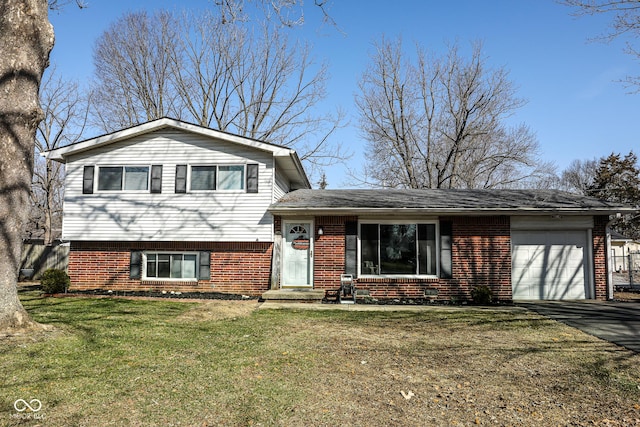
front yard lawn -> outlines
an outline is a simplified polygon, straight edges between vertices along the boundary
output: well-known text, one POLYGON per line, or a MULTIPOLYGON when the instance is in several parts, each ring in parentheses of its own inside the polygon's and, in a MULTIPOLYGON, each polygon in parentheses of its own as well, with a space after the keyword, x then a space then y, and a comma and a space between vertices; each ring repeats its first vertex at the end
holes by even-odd
POLYGON ((466 307, 438 308, 420 313, 286 310, 255 310, 256 301, 173 302, 103 298, 42 298, 35 292, 22 294, 23 304, 37 321, 55 326, 55 330, 28 337, 5 337, 0 340, 0 425, 104 426, 139 425, 185 426, 252 425, 399 425, 632 425, 640 421, 640 356, 566 326, 525 311, 502 311, 466 307), (42 406, 34 413, 17 399, 42 406))

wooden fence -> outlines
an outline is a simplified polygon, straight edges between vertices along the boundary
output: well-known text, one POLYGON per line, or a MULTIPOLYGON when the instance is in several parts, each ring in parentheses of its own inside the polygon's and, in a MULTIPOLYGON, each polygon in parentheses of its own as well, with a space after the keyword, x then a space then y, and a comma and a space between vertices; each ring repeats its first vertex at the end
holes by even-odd
POLYGON ((45 246, 44 244, 36 242, 25 242, 23 246, 22 256, 20 269, 22 279, 28 279, 32 278, 37 280, 44 271, 51 268, 67 270, 69 250, 69 245, 55 244, 51 246, 45 246), (33 270, 32 274, 27 270, 33 270))

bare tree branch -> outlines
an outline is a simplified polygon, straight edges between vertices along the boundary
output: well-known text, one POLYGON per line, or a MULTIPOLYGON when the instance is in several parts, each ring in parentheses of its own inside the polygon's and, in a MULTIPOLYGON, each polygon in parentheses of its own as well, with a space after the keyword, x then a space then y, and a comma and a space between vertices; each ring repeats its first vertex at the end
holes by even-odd
POLYGON ((481 44, 474 43, 470 59, 462 58, 456 45, 450 46, 447 55, 441 58, 433 56, 417 45, 416 63, 406 60, 401 41, 389 42, 384 39, 375 47, 368 70, 361 78, 356 102, 360 115, 360 127, 367 140, 366 176, 373 177, 377 185, 388 187, 423 188, 486 188, 511 186, 537 175, 539 147, 534 135, 525 125, 509 129, 504 121, 525 103, 515 95, 515 89, 505 69, 487 70, 481 44))
POLYGON ((315 168, 342 161, 345 155, 339 146, 331 143, 331 136, 343 121, 342 113, 322 114, 315 111, 317 105, 324 99, 328 73, 326 64, 317 64, 312 60, 308 46, 291 42, 283 31, 267 23, 257 33, 239 22, 231 22, 211 12, 198 16, 184 14, 177 16, 162 11, 153 16, 144 13, 127 14, 99 38, 94 55, 96 75, 94 112, 106 132, 165 116, 173 117, 249 137, 295 148, 305 162, 315 168))

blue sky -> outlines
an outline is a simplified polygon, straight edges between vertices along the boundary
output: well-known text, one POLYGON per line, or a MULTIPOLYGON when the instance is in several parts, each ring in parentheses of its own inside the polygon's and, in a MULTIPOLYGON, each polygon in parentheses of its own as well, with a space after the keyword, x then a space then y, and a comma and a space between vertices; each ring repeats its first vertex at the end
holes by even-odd
MULTIPOLYGON (((588 40, 606 31, 610 16, 576 18, 570 15, 570 9, 551 0, 453 0, 449 1, 403 0, 334 0, 329 11, 343 32, 322 24, 319 11, 312 6, 312 0, 305 0, 306 25, 293 31, 291 35, 310 42, 318 59, 328 61, 331 77, 327 87, 328 96, 321 108, 333 109, 338 106, 347 112, 350 123, 335 136, 355 154, 348 165, 357 171, 363 154, 364 143, 358 130, 353 98, 359 77, 368 64, 372 43, 383 35, 389 39, 401 36, 405 47, 410 49, 415 41, 437 53, 444 53, 446 43, 456 41, 463 47, 475 40, 483 40, 483 51, 492 67, 504 66, 518 89, 517 94, 529 102, 510 119, 515 123, 526 123, 538 137, 544 160, 553 161, 561 171, 574 159, 594 159, 616 152, 639 151, 637 123, 640 110, 640 94, 631 94, 618 80, 629 74, 640 74, 640 63, 623 53, 624 39, 607 44, 588 40)), ((61 75, 87 84, 93 74, 92 51, 95 39, 124 12, 160 8, 172 10, 213 7, 209 0, 174 1, 166 0, 87 0, 88 8, 80 10, 70 5, 60 12, 50 12, 50 18, 56 31, 56 43, 50 59, 61 75)), ((344 164, 326 170, 330 188, 350 187, 344 164)))

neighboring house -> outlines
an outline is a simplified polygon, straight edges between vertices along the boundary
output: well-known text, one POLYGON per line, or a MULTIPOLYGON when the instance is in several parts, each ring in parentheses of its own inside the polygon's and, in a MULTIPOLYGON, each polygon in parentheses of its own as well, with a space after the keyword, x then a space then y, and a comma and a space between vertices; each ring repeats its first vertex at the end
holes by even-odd
POLYGON ((407 298, 468 299, 475 285, 488 285, 498 300, 612 298, 612 286, 607 277, 607 226, 609 215, 633 211, 626 207, 560 192, 524 190, 312 190, 294 150, 169 119, 162 119, 48 152, 48 157, 67 164, 63 239, 70 241, 69 270, 73 289, 150 290, 220 292, 272 297, 288 289, 318 293, 339 288, 342 273, 354 276, 357 288, 376 298, 407 298))
POLYGON ((614 271, 627 271, 629 265, 628 258, 630 254, 640 254, 640 242, 634 240, 626 237, 619 233, 613 231, 610 233, 611 237, 611 247, 612 265, 614 271))

